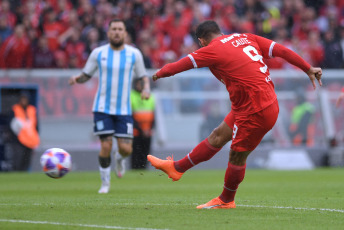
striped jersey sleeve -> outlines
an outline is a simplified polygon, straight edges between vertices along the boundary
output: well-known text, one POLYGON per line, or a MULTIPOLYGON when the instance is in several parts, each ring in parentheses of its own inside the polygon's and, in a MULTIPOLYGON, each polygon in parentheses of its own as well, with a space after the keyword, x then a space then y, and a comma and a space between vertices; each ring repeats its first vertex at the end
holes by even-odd
POLYGON ((146 71, 142 54, 138 49, 134 49, 135 59, 135 63, 134 68, 135 76, 139 78, 146 76, 147 76, 147 72, 146 71))
POLYGON ((91 77, 95 74, 98 68, 97 57, 98 52, 99 54, 99 48, 95 48, 91 53, 86 63, 84 68, 83 68, 82 72, 91 77))

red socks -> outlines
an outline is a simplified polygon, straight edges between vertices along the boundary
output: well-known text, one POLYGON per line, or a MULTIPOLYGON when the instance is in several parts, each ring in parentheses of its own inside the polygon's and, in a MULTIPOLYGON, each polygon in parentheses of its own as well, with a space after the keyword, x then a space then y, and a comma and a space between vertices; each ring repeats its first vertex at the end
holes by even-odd
POLYGON ((230 163, 228 163, 228 167, 225 174, 225 180, 223 191, 219 198, 224 202, 228 203, 229 202, 234 201, 234 199, 237 189, 239 185, 243 180, 245 175, 246 165, 240 166, 233 165, 230 163))
POLYGON ((207 138, 200 143, 189 153, 182 159, 174 162, 174 166, 177 171, 183 173, 194 166, 200 163, 201 162, 206 161, 212 158, 221 148, 216 148, 210 145, 207 138))

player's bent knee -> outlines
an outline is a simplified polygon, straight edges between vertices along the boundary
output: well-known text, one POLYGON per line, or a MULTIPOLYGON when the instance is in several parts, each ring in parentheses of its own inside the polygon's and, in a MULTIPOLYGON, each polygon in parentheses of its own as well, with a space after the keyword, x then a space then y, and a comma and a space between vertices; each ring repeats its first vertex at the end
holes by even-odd
POLYGON ((208 139, 209 142, 213 147, 220 148, 222 147, 229 141, 227 137, 226 137, 221 133, 219 127, 215 128, 209 136, 208 139))
POLYGON ((239 152, 232 150, 231 149, 230 154, 229 162, 234 165, 241 166, 245 165, 246 163, 247 158, 248 156, 252 151, 239 152))
POLYGON ((123 147, 119 147, 119 153, 123 156, 127 156, 131 155, 132 151, 132 147, 130 146, 121 146, 123 147))
POLYGON ((118 148, 119 153, 123 156, 129 156, 132 152, 132 139, 128 139, 120 138, 122 139, 118 139, 118 148))

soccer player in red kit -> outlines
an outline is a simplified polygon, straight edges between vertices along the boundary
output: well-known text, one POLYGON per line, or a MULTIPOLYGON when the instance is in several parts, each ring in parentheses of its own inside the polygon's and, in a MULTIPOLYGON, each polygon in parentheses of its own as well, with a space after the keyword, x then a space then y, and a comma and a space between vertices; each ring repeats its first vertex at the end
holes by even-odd
POLYGON ((315 80, 318 80, 320 87, 322 84, 321 80, 322 72, 321 68, 312 67, 297 54, 281 45, 262 37, 251 34, 237 34, 223 35, 215 21, 205 21, 196 28, 196 35, 202 47, 189 55, 174 63, 167 64, 153 76, 153 80, 174 75, 180 72, 195 68, 208 67, 215 77, 223 83, 228 91, 232 105, 231 111, 220 125, 213 130, 211 134, 182 159, 177 162, 170 158, 163 160, 148 154, 148 159, 154 167, 163 171, 174 181, 179 180, 185 171, 202 162, 210 159, 228 142, 232 139, 228 167, 225 174, 223 191, 220 196, 213 199, 205 204, 197 206, 198 209, 216 209, 220 208, 227 209, 236 207, 234 198, 239 185, 244 179, 247 157, 257 146, 268 131, 272 129, 277 119, 279 111, 277 97, 274 90, 274 85, 270 77, 268 68, 262 58, 281 57, 306 72, 312 83, 314 88, 316 88, 315 80))

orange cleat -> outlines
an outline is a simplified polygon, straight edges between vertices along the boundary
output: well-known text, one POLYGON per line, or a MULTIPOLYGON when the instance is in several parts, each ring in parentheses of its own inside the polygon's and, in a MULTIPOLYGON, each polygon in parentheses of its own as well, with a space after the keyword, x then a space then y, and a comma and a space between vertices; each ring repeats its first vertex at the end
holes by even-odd
POLYGON ((167 157, 167 160, 163 160, 158 158, 148 154, 147 159, 151 164, 153 166, 157 169, 161 170, 167 174, 169 178, 170 178, 174 181, 177 181, 182 177, 183 173, 179 172, 175 169, 174 164, 173 157, 167 157))
POLYGON ((235 202, 234 201, 226 203, 222 201, 219 197, 217 197, 213 199, 205 204, 197 206, 197 209, 229 209, 236 208, 235 202))

